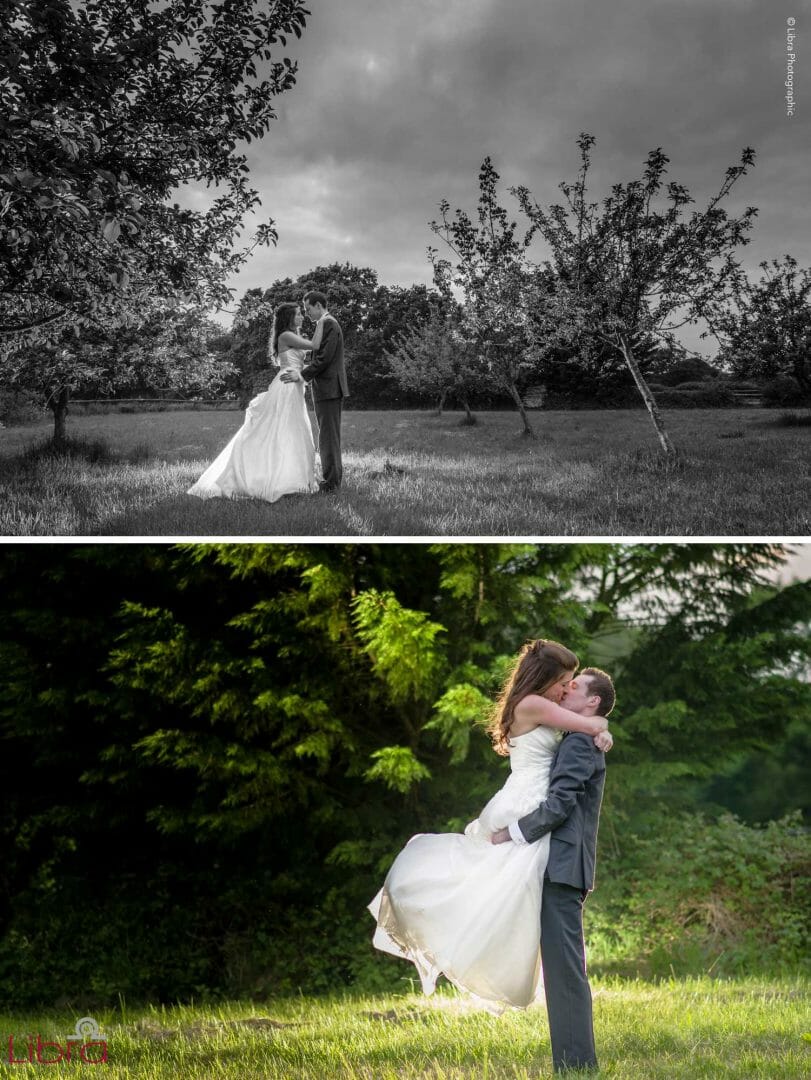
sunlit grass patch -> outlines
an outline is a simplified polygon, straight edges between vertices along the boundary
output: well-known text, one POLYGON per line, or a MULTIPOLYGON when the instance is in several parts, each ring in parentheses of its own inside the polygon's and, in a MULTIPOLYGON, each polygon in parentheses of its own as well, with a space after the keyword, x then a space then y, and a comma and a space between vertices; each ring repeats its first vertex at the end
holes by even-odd
MULTIPOLYGON (((136 1077, 154 1080, 218 1077, 251 1080, 378 1078, 515 1078, 519 1080, 552 1076, 547 1020, 543 1005, 492 1017, 446 989, 429 998, 411 993, 395 996, 296 997, 253 1002, 225 1002, 212 1006, 155 1006, 144 1009, 92 1011, 109 1043, 104 1075, 113 1078, 136 1077)), ((593 983, 595 1028, 601 1076, 622 1080, 754 1080, 799 1080, 809 1074, 811 1046, 802 1036, 811 1029, 809 986, 803 979, 752 979, 717 981, 704 977, 653 984, 636 980, 598 980, 593 983)), ((77 1004, 76 1010, 0 1018, 0 1031, 23 1039, 28 1032, 63 1040, 87 1008, 77 1004)), ((40 1066, 16 1065, 14 1075, 32 1075, 40 1066)))

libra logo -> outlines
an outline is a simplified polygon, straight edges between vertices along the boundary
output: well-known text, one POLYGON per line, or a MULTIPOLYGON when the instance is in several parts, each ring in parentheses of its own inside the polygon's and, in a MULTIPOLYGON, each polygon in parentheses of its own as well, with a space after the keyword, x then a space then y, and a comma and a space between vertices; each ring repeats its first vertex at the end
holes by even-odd
POLYGON ((10 1035, 8 1039, 8 1064, 31 1064, 52 1065, 70 1061, 93 1065, 107 1062, 107 1041, 100 1033, 98 1023, 91 1017, 84 1017, 76 1022, 75 1033, 66 1037, 66 1044, 64 1049, 60 1043, 43 1041, 42 1036, 27 1036, 27 1057, 15 1057, 15 1049, 19 1054, 23 1048, 18 1043, 16 1047, 14 1036, 10 1035), (57 1051, 58 1056, 44 1056, 43 1052, 50 1051, 57 1051), (100 1048, 91 1057, 90 1048, 100 1048))

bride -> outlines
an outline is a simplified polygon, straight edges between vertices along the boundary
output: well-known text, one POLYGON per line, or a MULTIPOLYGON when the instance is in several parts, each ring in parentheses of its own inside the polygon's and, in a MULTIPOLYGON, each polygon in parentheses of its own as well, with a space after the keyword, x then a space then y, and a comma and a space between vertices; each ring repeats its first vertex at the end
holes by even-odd
MULTIPOLYGON (((253 398, 246 411, 243 425, 187 493, 202 498, 248 496, 274 502, 285 494, 314 492, 318 490, 315 468, 315 445, 304 396, 305 382, 284 382, 277 376, 266 391, 253 398)), ((323 329, 320 322, 311 341, 299 335, 303 317, 297 303, 281 303, 275 311, 268 352, 282 371, 303 368, 306 351, 319 348, 323 329)))
POLYGON ((510 757, 511 772, 506 782, 462 833, 417 834, 396 857, 382 888, 368 907, 378 924, 372 943, 379 949, 415 963, 425 994, 432 994, 439 974, 489 1007, 526 1007, 543 993, 540 983, 540 917, 543 874, 549 854, 550 833, 532 844, 491 844, 490 835, 537 807, 545 797, 554 756, 563 732, 580 732, 594 736, 598 749, 610 749, 611 740, 604 717, 582 716, 559 705, 579 663, 576 655, 560 644, 541 639, 524 646, 498 700, 490 728, 496 751, 510 757))

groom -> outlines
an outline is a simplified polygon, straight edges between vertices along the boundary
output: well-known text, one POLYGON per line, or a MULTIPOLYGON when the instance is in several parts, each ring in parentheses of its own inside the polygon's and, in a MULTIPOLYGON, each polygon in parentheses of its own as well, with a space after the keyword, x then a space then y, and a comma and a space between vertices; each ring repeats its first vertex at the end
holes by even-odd
POLYGON ((342 403, 348 392, 344 360, 343 337, 340 325, 327 311, 327 296, 321 291, 310 291, 303 298, 306 314, 315 323, 324 320, 321 344, 308 364, 299 372, 287 370, 278 377, 285 382, 303 380, 312 383, 316 417, 319 429, 319 447, 323 476, 320 487, 323 492, 331 492, 340 489, 342 478, 341 436, 342 403))
MULTIPOLYGON (((598 821, 605 779, 605 756, 587 735, 572 732, 563 737, 553 763, 547 796, 537 809, 493 834, 492 843, 531 843, 551 832, 549 857, 544 877, 541 911, 541 955, 554 1068, 557 1073, 571 1069, 598 1068, 593 1030, 591 993, 587 975, 582 917, 583 904, 594 883, 598 821)), ((610 675, 596 668, 586 668, 569 683, 560 705, 583 716, 608 716, 614 707, 615 693, 610 675)))

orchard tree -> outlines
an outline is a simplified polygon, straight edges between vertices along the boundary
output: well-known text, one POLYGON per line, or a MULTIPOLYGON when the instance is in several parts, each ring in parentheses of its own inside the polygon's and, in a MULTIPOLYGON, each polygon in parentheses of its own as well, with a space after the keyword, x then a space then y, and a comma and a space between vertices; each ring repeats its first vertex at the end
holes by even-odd
POLYGON ((675 345, 674 331, 704 317, 718 298, 728 292, 739 268, 733 256, 738 245, 748 243, 746 234, 757 211, 750 207, 738 218, 729 217, 720 204, 737 180, 745 175, 754 162, 754 151, 746 147, 737 166, 728 168, 723 183, 703 211, 685 212, 693 200, 686 187, 673 181, 664 184, 669 159, 659 147, 648 154, 642 178, 614 185, 601 205, 588 201, 587 184, 594 136, 584 133, 578 139, 582 163, 576 182, 559 184, 566 201, 543 210, 524 186, 511 189, 530 222, 529 239, 539 235, 552 251, 546 266, 552 273, 546 296, 540 295, 528 314, 538 336, 549 342, 572 344, 595 336, 621 354, 644 401, 664 453, 675 453, 655 400, 638 364, 637 343, 650 337, 675 345), (665 206, 655 204, 664 195, 665 206))
POLYGON ((722 344, 720 357, 737 377, 772 380, 780 376, 792 376, 804 398, 811 396, 811 268, 800 269, 793 256, 785 255, 782 260, 765 261, 759 264, 763 274, 758 282, 752 283, 741 269, 731 279, 729 301, 726 305, 715 303, 709 319, 713 332, 722 344))
POLYGON ((54 416, 54 443, 64 442, 70 397, 76 391, 107 396, 115 393, 170 392, 182 395, 214 394, 221 391, 233 376, 236 370, 219 346, 223 332, 199 307, 153 305, 138 327, 121 328, 115 332, 103 332, 91 326, 80 332, 66 331, 57 341, 30 346, 6 356, 5 369, 8 387, 37 391, 54 416))
POLYGON ((463 331, 468 335, 475 355, 482 355, 490 390, 509 394, 521 415, 524 435, 534 435, 519 387, 525 377, 536 367, 544 349, 532 334, 528 314, 541 272, 529 263, 527 249, 531 240, 531 230, 521 238, 516 237, 517 224, 510 221, 505 209, 499 205, 497 194, 498 175, 490 159, 486 157, 479 174, 480 192, 475 223, 465 211, 458 209, 451 215, 448 200, 440 202, 441 221, 430 222, 431 229, 451 251, 455 261, 440 257, 437 249, 429 248, 435 283, 441 294, 449 300, 457 293, 462 293, 463 331))
POLYGON ((438 291, 423 284, 417 284, 406 287, 380 285, 376 286, 362 330, 358 336, 352 355, 352 395, 356 403, 389 405, 405 397, 406 402, 413 400, 409 392, 403 393, 387 362, 386 353, 394 348, 396 337, 420 330, 434 314, 450 313, 455 308, 438 291))
POLYGON ((49 339, 65 325, 110 327, 137 323, 142 306, 170 296, 211 306, 229 298, 225 280, 243 264, 253 246, 277 240, 272 220, 261 225, 248 249, 233 250, 246 213, 258 206, 259 195, 247 185, 247 162, 238 145, 262 137, 275 117, 274 98, 294 86, 296 65, 276 52, 291 33, 300 36, 308 13, 301 0, 218 2, 205 0, 88 0, 80 5, 67 0, 0 0, 4 38, 0 61, 0 91, 3 119, 0 130, 0 329, 9 349, 49 339), (168 200, 185 185, 203 185, 216 189, 206 209, 193 209, 168 200))
POLYGON ((458 329, 458 320, 435 310, 428 320, 394 335, 392 350, 383 352, 400 388, 434 398, 440 415, 448 396, 460 402, 464 409, 466 423, 473 425, 476 421, 470 409, 469 398, 485 381, 480 359, 475 353, 474 347, 458 329))

